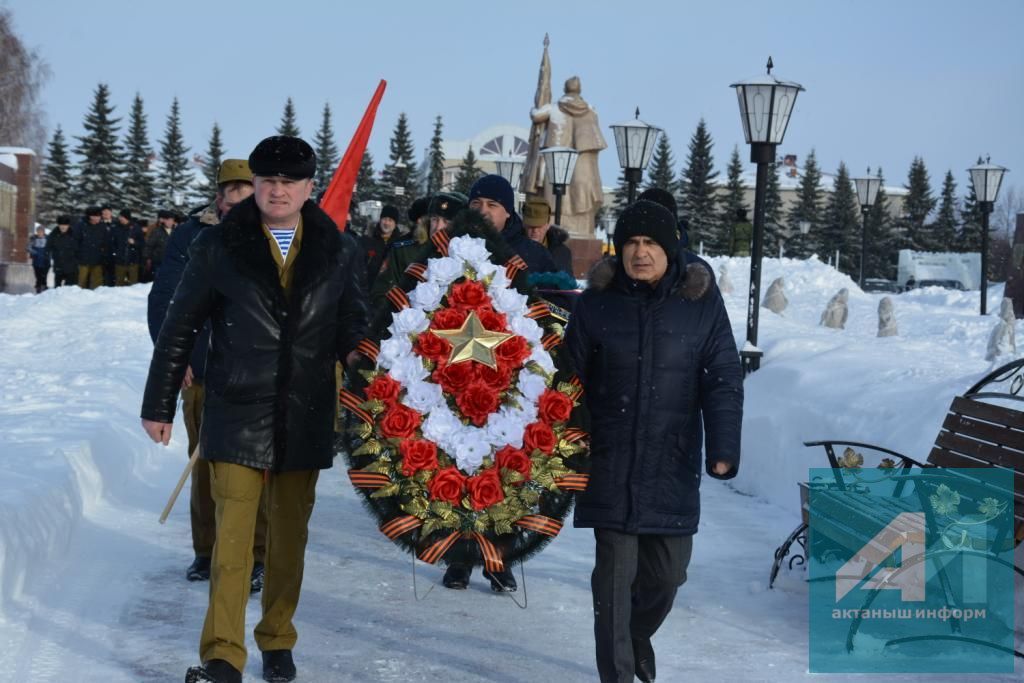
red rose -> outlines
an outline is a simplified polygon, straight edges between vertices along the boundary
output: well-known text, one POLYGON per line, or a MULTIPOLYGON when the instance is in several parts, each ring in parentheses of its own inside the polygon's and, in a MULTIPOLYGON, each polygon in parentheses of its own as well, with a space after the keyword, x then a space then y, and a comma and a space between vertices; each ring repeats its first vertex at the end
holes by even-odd
POLYGON ((495 354, 500 363, 508 366, 513 369, 520 367, 531 354, 531 350, 525 338, 521 336, 516 335, 499 344, 495 349, 495 354))
POLYGON ((452 286, 448 296, 450 302, 464 309, 470 310, 489 303, 489 297, 485 287, 481 282, 473 280, 468 280, 452 286))
POLYGON ((446 340, 434 334, 429 331, 425 331, 419 335, 415 343, 414 348, 415 352, 422 357, 438 362, 442 360, 447 359, 451 352, 451 344, 446 340))
POLYGON ((456 308, 444 308, 435 312, 429 326, 433 329, 447 330, 460 328, 466 319, 467 313, 456 308))
POLYGON ((524 481, 517 484, 521 485, 530 478, 532 469, 532 462, 523 450, 507 445, 496 453, 495 458, 496 468, 501 469, 502 468, 518 472, 523 475, 524 481))
POLYGON ((503 332, 507 331, 508 327, 507 319, 506 315, 498 313, 488 305, 477 309, 477 315, 480 320, 482 325, 488 330, 493 331, 503 332))
POLYGON ((453 465, 436 472, 428 485, 428 492, 431 499, 444 501, 456 505, 460 503, 467 478, 453 465))
POLYGON ((404 476, 409 477, 414 476, 419 470, 436 470, 438 465, 436 444, 428 440, 408 439, 401 443, 399 449, 403 459, 402 466, 402 472, 404 476))
POLYGON ((539 410, 540 418, 546 423, 550 425, 556 422, 563 422, 569 419, 573 406, 573 401, 561 392, 549 389, 546 389, 539 399, 539 410))
POLYGON ((406 439, 413 436, 421 421, 421 415, 417 411, 400 404, 395 404, 386 412, 379 424, 381 433, 388 438, 399 438, 406 439))
POLYGON ((469 478, 466 484, 469 492, 470 502, 474 510, 482 510, 504 500, 504 492, 502 488, 498 468, 490 468, 482 473, 469 478))
POLYGON ((525 428, 523 439, 527 450, 530 454, 535 450, 539 450, 549 455, 552 453, 556 444, 556 439, 553 431, 550 426, 542 422, 533 422, 525 428))
POLYGON ((499 392, 479 381, 474 381, 463 391, 459 392, 456 398, 456 403, 464 415, 472 421, 478 427, 485 424, 490 414, 496 411, 499 406, 499 392))
POLYGON ((475 372, 477 379, 492 389, 500 393, 507 389, 511 381, 511 369, 504 365, 499 365, 497 369, 493 369, 485 365, 475 364, 475 372))
POLYGON ((445 393, 454 394, 466 389, 475 378, 475 374, 472 362, 467 361, 449 365, 441 362, 432 375, 434 382, 440 385, 445 393))
POLYGON ((394 402, 397 398, 401 388, 400 383, 395 380, 389 375, 383 374, 376 377, 367 387, 365 392, 368 399, 373 400, 381 400, 389 404, 394 402))

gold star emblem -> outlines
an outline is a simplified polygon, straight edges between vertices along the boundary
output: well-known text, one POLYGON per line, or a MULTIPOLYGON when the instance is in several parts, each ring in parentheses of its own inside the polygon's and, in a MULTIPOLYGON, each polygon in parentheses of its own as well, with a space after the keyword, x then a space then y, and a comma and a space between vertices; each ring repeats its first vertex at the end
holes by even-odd
POLYGON ((453 348, 448 360, 450 365, 468 361, 475 361, 494 369, 498 369, 494 354, 494 348, 515 335, 487 330, 480 321, 475 312, 470 312, 466 319, 460 328, 452 330, 431 330, 433 334, 450 342, 453 348))

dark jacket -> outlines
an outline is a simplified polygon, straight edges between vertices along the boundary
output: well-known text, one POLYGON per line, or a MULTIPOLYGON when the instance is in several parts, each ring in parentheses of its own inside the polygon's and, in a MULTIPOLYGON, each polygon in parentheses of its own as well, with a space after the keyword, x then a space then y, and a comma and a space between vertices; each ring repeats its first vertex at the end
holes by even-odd
MULTIPOLYGON (((215 208, 211 207, 196 215, 190 216, 189 220, 175 228, 167 241, 163 263, 156 276, 149 294, 147 315, 150 334, 154 344, 157 339, 171 300, 189 261, 189 248, 202 229, 217 224, 218 220, 215 208)), ((210 334, 210 326, 208 321, 196 339, 192 352, 190 362, 195 380, 204 382, 207 352, 210 334)))
POLYGON ((47 238, 44 236, 40 237, 34 236, 30 238, 27 250, 31 257, 33 268, 42 269, 49 269, 51 264, 51 257, 47 247, 47 238))
POLYGON ((569 238, 569 233, 565 230, 558 226, 552 225, 548 230, 546 234, 546 247, 550 254, 557 269, 573 275, 572 258, 572 254, 566 243, 569 238))
POLYGON ((361 268, 354 262, 358 249, 351 236, 339 232, 331 219, 310 200, 302 208, 303 223, 300 250, 295 261, 290 295, 283 290, 255 202, 251 197, 234 207, 220 225, 203 230, 190 249, 189 259, 154 348, 141 413, 144 419, 170 423, 174 417, 176 398, 196 336, 208 318, 212 329, 206 370, 205 399, 201 445, 204 458, 278 472, 329 468, 334 454, 334 424, 336 403, 335 362, 342 361, 365 335, 367 314, 361 268))
POLYGON ((78 266, 96 266, 106 264, 109 260, 111 245, 110 234, 105 223, 90 224, 87 220, 79 223, 72 229, 74 233, 76 242, 76 261, 78 266))
POLYGON ((519 214, 513 214, 507 221, 505 227, 501 231, 501 235, 507 244, 513 248, 526 264, 530 273, 553 272, 559 270, 547 249, 541 244, 531 239, 526 235, 519 214))
POLYGON ((51 253, 53 260, 54 272, 64 274, 74 274, 77 269, 76 251, 77 247, 75 234, 71 228, 62 234, 58 226, 50 232, 47 241, 47 248, 51 253))
POLYGON ((123 225, 117 223, 111 228, 112 242, 112 260, 115 265, 136 265, 140 263, 142 251, 145 243, 145 235, 141 227, 134 223, 123 225))
POLYGON ((590 287, 577 301, 566 332, 566 343, 585 390, 584 396, 591 415, 591 478, 587 490, 578 497, 574 522, 577 527, 607 528, 634 534, 692 535, 698 529, 702 449, 701 414, 709 456, 707 471, 711 475, 711 460, 729 462, 733 468, 721 479, 734 477, 739 467, 743 393, 741 368, 728 316, 708 265, 701 261, 673 265, 655 288, 628 278, 618 261, 602 262, 603 271, 592 275, 590 287))
POLYGON ((158 222, 150 231, 146 239, 145 245, 143 249, 144 254, 144 258, 152 261, 152 266, 155 272, 161 265, 165 256, 166 246, 170 236, 161 224, 158 222))
POLYGON ((390 239, 386 240, 381 234, 379 225, 374 227, 371 234, 362 237, 362 248, 365 254, 366 262, 367 292, 380 272, 391 251, 399 243, 404 244, 408 237, 397 226, 392 233, 390 239))

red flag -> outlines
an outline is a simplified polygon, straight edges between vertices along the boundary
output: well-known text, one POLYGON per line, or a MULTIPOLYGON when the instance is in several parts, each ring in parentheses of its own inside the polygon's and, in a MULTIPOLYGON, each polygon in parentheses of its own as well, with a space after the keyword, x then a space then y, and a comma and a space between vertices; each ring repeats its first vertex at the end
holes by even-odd
POLYGON ((340 231, 344 231, 347 220, 347 216, 356 180, 373 126, 377 108, 386 87, 386 82, 382 78, 333 176, 331 181, 320 202, 320 207, 334 220, 340 231))

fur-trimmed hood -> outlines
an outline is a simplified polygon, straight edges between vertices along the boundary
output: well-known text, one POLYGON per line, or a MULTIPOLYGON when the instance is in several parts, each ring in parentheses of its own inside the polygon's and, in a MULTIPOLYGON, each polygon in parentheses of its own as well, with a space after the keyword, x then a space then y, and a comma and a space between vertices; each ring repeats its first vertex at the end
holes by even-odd
MULTIPOLYGON (((690 301, 697 301, 704 297, 711 289, 714 283, 710 267, 703 261, 694 256, 695 260, 684 260, 685 267, 680 274, 680 269, 670 264, 668 276, 676 274, 677 278, 671 288, 671 295, 690 301)), ((607 256, 596 263, 588 273, 588 290, 603 291, 609 288, 615 281, 617 272, 622 270, 618 257, 607 256)), ((677 265, 684 255, 680 254, 676 261, 677 265)))

